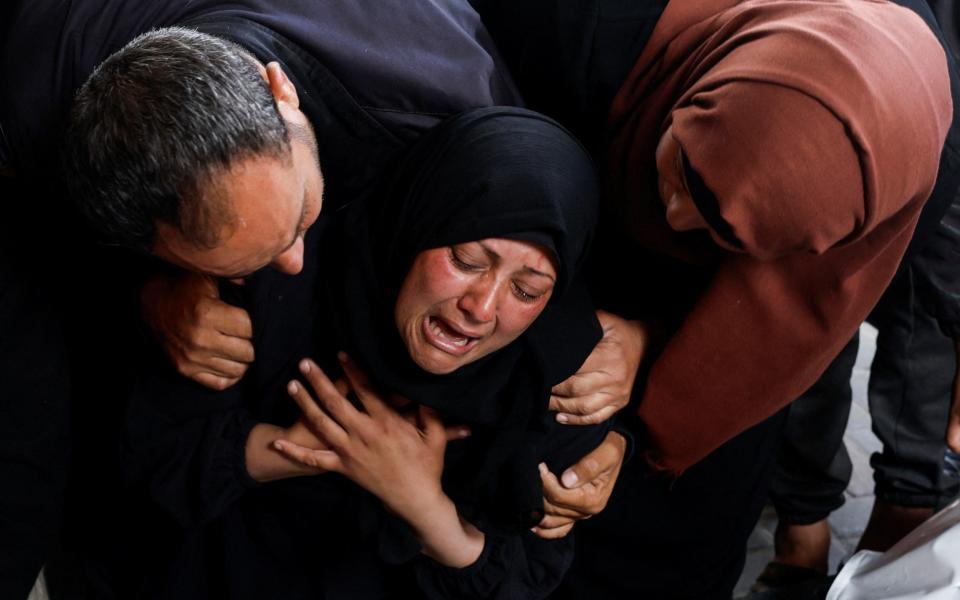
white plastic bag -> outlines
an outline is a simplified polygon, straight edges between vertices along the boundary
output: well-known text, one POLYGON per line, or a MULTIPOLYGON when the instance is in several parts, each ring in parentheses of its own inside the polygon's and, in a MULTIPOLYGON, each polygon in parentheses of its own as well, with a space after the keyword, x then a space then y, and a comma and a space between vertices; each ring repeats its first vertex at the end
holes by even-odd
POLYGON ((854 555, 838 574, 825 600, 913 600, 917 599, 940 600, 960 600, 960 499, 937 513, 885 553, 862 551, 854 555))

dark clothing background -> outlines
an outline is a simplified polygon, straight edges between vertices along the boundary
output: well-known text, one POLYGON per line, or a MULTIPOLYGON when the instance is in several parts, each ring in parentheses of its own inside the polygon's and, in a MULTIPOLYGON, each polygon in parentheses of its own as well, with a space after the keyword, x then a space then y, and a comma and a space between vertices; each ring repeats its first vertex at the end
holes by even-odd
POLYGON ((547 0, 470 0, 478 10, 529 106, 556 119, 577 135, 592 152, 599 155, 605 150, 607 117, 610 103, 637 60, 668 0, 575 0, 569 1, 547 0))
POLYGON ((141 357, 136 349, 149 342, 138 322, 138 290, 141 279, 154 268, 139 257, 95 245, 65 197, 58 176, 58 145, 74 93, 98 63, 137 35, 152 28, 188 22, 241 43, 264 61, 278 59, 298 86, 303 109, 315 126, 327 182, 327 211, 363 193, 380 172, 419 133, 447 116, 469 108, 494 104, 516 104, 520 101, 477 15, 464 3, 447 0, 426 3, 384 2, 373 5, 349 2, 179 0, 157 3, 110 0, 75 2, 21 0, 4 6, 5 17, 0 25, 0 157, 15 169, 21 192, 1 199, 15 229, 8 240, 27 269, 45 273, 57 292, 51 296, 63 305, 75 390, 72 402, 72 460, 62 541, 50 562, 56 575, 47 582, 60 597, 126 597, 143 565, 142 557, 123 549, 167 528, 166 521, 144 522, 131 510, 133 492, 121 485, 120 434, 124 404, 141 357))
MULTIPOLYGON (((68 409, 69 387, 66 353, 62 337, 60 316, 50 296, 50 288, 37 281, 49 275, 28 271, 8 245, 10 222, 0 222, 0 378, 3 388, 0 398, 0 597, 13 600, 26 598, 48 554, 48 547, 59 525, 65 484, 68 447, 68 409)), ((0 194, 12 193, 15 181, 0 177, 0 194)))
POLYGON ((607 509, 597 516, 577 525, 575 560, 554 599, 575 600, 582 598, 624 599, 630 598, 728 600, 743 568, 746 538, 756 523, 764 504, 773 463, 762 458, 775 455, 785 414, 781 411, 766 421, 746 431, 724 445, 673 482, 649 471, 642 461, 634 460, 624 466, 607 509))

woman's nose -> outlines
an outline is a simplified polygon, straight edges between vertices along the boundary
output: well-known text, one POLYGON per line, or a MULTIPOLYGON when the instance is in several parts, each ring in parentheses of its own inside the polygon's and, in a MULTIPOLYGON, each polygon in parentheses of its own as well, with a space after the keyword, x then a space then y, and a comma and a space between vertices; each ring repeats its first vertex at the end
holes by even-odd
POLYGON ((474 321, 484 323, 492 320, 496 317, 498 292, 500 285, 496 282, 485 280, 476 283, 462 296, 459 304, 461 309, 474 321))
POLYGON ((299 235, 293 245, 275 257, 271 263, 271 267, 285 274, 294 275, 298 274, 303 268, 303 237, 299 235))

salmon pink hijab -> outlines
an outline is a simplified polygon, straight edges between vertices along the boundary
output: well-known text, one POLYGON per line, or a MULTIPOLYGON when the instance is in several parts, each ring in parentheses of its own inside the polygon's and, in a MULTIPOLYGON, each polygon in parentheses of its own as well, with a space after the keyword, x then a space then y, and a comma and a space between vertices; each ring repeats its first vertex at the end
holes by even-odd
POLYGON ((710 191, 717 210, 742 245, 742 252, 724 252, 709 284, 652 367, 638 410, 647 432, 647 457, 657 468, 679 474, 726 441, 784 407, 813 384, 867 316, 892 277, 909 242, 921 210, 934 185, 940 153, 952 115, 946 60, 939 43, 923 21, 910 11, 887 2, 864 0, 673 0, 611 107, 611 201, 640 242, 655 251, 690 258, 696 234, 672 232, 657 193, 656 145, 669 125, 689 164, 710 191))

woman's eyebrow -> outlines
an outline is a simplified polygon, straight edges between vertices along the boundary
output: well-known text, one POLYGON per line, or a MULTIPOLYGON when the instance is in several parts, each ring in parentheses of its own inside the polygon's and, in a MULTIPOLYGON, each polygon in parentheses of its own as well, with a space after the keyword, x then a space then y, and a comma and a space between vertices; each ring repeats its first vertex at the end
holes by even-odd
POLYGON ((491 260, 497 261, 501 258, 499 254, 483 242, 478 240, 477 242, 491 260))
POLYGON ((549 279, 553 282, 555 282, 555 278, 547 273, 542 272, 529 266, 523 266, 523 271, 530 273, 534 275, 541 276, 549 279))
MULTIPOLYGON (((555 283, 555 278, 547 273, 538 270, 524 264, 523 271, 539 276, 546 277, 555 283)), ((481 241, 477 242, 488 256, 493 260, 498 260, 501 258, 499 254, 491 248, 481 241)))

